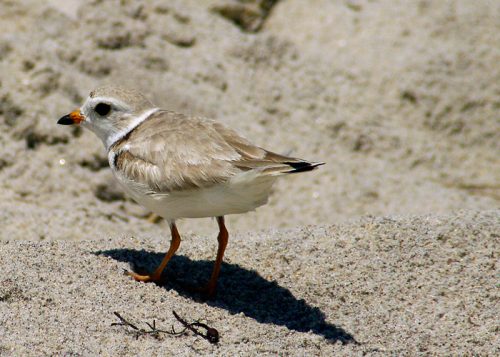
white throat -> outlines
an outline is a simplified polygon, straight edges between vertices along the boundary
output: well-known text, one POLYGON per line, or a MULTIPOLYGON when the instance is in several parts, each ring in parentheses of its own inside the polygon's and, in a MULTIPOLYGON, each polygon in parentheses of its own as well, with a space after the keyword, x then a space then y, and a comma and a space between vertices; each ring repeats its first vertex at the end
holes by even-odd
POLYGON ((133 119, 127 127, 120 131, 116 132, 109 136, 107 138, 105 142, 106 150, 109 151, 110 147, 129 133, 135 128, 148 118, 153 114, 160 110, 160 108, 154 108, 144 112, 140 115, 133 119))

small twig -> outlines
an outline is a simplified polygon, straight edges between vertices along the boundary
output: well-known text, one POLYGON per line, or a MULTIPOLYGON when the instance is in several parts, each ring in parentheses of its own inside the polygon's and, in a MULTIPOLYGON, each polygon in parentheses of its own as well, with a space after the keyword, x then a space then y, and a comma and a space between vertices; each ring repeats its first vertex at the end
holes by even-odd
POLYGON ((185 321, 174 311, 172 311, 175 317, 185 328, 190 330, 195 334, 201 337, 214 344, 218 343, 219 339, 219 335, 218 331, 214 328, 212 328, 205 324, 198 321, 196 321, 190 324, 185 321), (202 333, 194 327, 200 327, 206 330, 205 334, 202 333))
POLYGON ((117 311, 113 314, 119 318, 120 322, 116 322, 111 324, 111 326, 124 326, 132 328, 135 332, 137 338, 141 335, 153 335, 157 338, 161 332, 169 335, 178 336, 183 335, 188 330, 192 331, 196 335, 201 337, 214 344, 218 343, 219 339, 219 335, 218 331, 214 328, 212 328, 205 324, 198 321, 192 323, 188 323, 183 319, 173 310, 174 317, 184 326, 184 329, 178 332, 172 326, 170 331, 163 330, 156 328, 156 323, 154 319, 151 325, 148 321, 144 323, 149 327, 150 330, 146 330, 138 327, 125 319, 117 311), (204 334, 194 327, 204 328, 207 331, 204 334))
POLYGON ((112 323, 111 326, 128 326, 134 329, 135 330, 140 330, 139 328, 134 325, 123 318, 118 312, 114 312, 114 315, 118 317, 119 318, 121 322, 117 323, 112 323))
POLYGON ((114 312, 114 315, 120 319, 120 322, 112 323, 111 326, 127 326, 135 330, 136 338, 142 335, 153 335, 156 337, 158 337, 160 333, 163 333, 171 335, 179 335, 183 334, 185 330, 180 332, 176 332, 172 327, 172 331, 167 331, 161 330, 156 328, 156 323, 154 319, 152 324, 145 322, 151 330, 146 330, 138 327, 125 319, 118 312, 114 312))

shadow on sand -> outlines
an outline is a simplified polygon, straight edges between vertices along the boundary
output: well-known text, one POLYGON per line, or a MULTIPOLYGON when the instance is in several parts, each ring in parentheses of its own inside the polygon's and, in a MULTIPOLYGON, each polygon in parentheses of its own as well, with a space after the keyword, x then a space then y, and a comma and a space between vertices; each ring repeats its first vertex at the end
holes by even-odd
MULTIPOLYGON (((323 337, 332 342, 340 341, 344 343, 357 343, 353 336, 341 328, 325 321, 325 315, 319 308, 308 305, 304 300, 295 298, 289 290, 280 286, 275 282, 268 281, 255 272, 241 267, 235 264, 223 263, 218 283, 218 294, 215 300, 205 302, 210 305, 225 309, 234 314, 242 313, 261 323, 281 325, 285 326, 289 329, 301 332, 306 332, 310 331, 323 337)), ((164 282, 160 285, 168 289, 174 289, 184 296, 199 301, 199 296, 182 287, 201 285, 208 280, 214 261, 193 261, 182 255, 173 257, 164 273, 164 282)), ((107 256, 121 262, 128 262, 138 274, 153 271, 163 258, 163 254, 129 249, 115 249, 95 252, 95 254, 107 256)))

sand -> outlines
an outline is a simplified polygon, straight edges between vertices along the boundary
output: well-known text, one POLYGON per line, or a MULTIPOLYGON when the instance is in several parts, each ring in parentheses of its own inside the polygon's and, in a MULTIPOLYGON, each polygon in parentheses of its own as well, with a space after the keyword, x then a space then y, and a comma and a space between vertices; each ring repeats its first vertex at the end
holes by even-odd
POLYGON ((218 297, 213 302, 204 302, 182 287, 208 278, 214 253, 214 240, 189 235, 169 268, 162 286, 135 282, 122 274, 123 269, 152 269, 161 259, 159 252, 166 242, 160 238, 144 240, 133 237, 105 239, 80 242, 41 242, 3 241, 0 256, 4 275, 0 283, 0 350, 7 355, 173 355, 207 354, 226 355, 362 355, 436 355, 457 354, 495 355, 500 351, 498 336, 498 266, 500 210, 479 212, 462 212, 453 216, 425 216, 417 218, 366 218, 348 224, 253 232, 232 237, 220 280, 218 297), (181 327, 172 316, 172 309, 189 321, 200 320, 217 329, 220 335, 219 343, 214 345, 192 334, 177 337, 144 335, 137 337, 130 328, 110 325, 118 320, 112 313, 117 312, 143 329, 155 320, 157 327, 169 330, 173 324, 178 331, 181 327))
MULTIPOLYGON (((9 355, 70 353, 86 355, 193 353, 234 354, 334 354, 498 353, 498 276, 500 176, 500 5, 492 1, 339 1, 313 0, 251 1, 221 0, 153 1, 142 4, 132 1, 47 1, 0 1, 0 254, 2 263, 0 353, 9 355), (207 304, 173 283, 165 288, 132 282, 120 273, 133 262, 151 268, 169 243, 166 222, 150 223, 149 213, 126 197, 113 181, 102 145, 91 132, 55 125, 57 119, 80 105, 92 88, 110 82, 140 89, 160 107, 219 119, 256 143, 274 151, 328 163, 315 172, 287 178, 278 182, 268 205, 252 213, 227 217, 231 238, 218 299, 207 304), (154 320, 168 328, 174 321, 171 310, 175 308, 184 318, 205 319, 218 328, 222 337, 218 348, 194 336, 135 337, 122 327, 110 327, 116 310, 138 323, 154 320)), ((193 281, 193 270, 206 276, 214 255, 216 224, 210 219, 180 221, 179 228, 186 241, 170 273, 193 281)))

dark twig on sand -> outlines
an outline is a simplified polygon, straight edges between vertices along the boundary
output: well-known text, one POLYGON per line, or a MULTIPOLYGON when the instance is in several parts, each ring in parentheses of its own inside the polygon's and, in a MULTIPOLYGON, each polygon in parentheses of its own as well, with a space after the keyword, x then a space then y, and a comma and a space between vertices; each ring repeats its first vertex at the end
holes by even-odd
POLYGON ((212 328, 205 324, 198 321, 189 324, 184 320, 174 311, 172 311, 176 319, 187 329, 188 329, 197 335, 205 339, 214 344, 218 343, 219 339, 219 335, 218 331, 214 328, 212 328), (207 333, 202 333, 194 327, 199 327, 205 329, 207 333))
POLYGON ((157 338, 162 333, 175 336, 183 335, 188 330, 214 344, 218 343, 219 339, 219 334, 216 329, 198 321, 192 323, 188 323, 183 319, 173 310, 174 317, 184 326, 184 329, 178 332, 172 326, 170 331, 163 330, 156 328, 156 323, 154 319, 152 324, 145 322, 149 329, 148 330, 140 328, 123 318, 118 312, 114 312, 114 315, 117 316, 120 322, 112 323, 111 326, 125 326, 133 329, 137 338, 142 335, 152 335, 157 338), (201 328, 207 330, 203 334, 198 328, 201 328))

